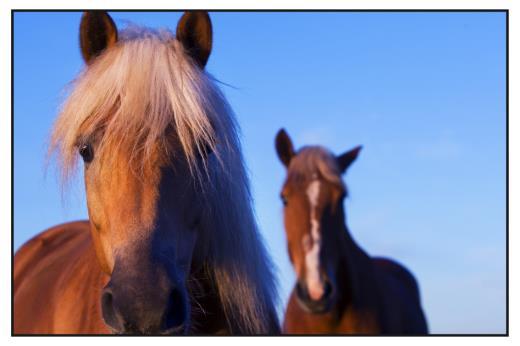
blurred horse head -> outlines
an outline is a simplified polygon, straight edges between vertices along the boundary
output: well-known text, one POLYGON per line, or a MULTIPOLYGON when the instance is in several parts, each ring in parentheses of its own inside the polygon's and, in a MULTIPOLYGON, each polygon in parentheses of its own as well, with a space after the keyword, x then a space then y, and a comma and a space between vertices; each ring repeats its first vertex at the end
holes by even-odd
POLYGON ((331 308, 338 293, 336 275, 340 263, 337 248, 338 229, 344 218, 342 204, 347 192, 346 188, 342 181, 341 176, 358 156, 362 147, 357 147, 337 157, 323 147, 317 146, 304 147, 296 154, 289 136, 282 129, 278 134, 276 140, 276 147, 280 159, 287 169, 287 175, 280 195, 284 205, 284 216, 289 256, 297 275, 296 296, 303 307, 312 312, 322 312, 327 311, 331 308))

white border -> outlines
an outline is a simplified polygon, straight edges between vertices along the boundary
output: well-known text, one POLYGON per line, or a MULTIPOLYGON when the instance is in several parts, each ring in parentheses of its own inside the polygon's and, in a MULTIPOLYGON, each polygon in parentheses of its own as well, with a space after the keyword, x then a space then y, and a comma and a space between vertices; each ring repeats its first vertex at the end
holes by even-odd
MULTIPOLYGON (((292 343, 311 344, 320 343, 368 345, 377 342, 389 345, 414 345, 418 342, 433 345, 440 343, 470 343, 474 345, 502 344, 511 343, 516 331, 515 324, 518 320, 515 314, 518 300, 514 293, 519 291, 518 279, 514 274, 518 257, 513 251, 519 224, 515 211, 520 211, 518 198, 519 186, 515 179, 519 172, 519 143, 518 128, 519 110, 515 101, 519 96, 517 92, 518 68, 515 62, 519 61, 518 46, 519 38, 516 11, 519 1, 448 1, 444 0, 432 1, 338 1, 328 0, 314 1, 302 0, 298 1, 278 0, 248 1, 250 2, 224 0, 220 1, 193 1, 181 0, 169 1, 149 0, 145 2, 132 0, 120 1, 77 1, 55 0, 42 2, 37 0, 23 1, 5 0, 0 3, 0 122, 0 157, 3 163, 0 167, 0 230, 0 255, 0 277, 3 283, 0 288, 0 304, 2 311, 0 318, 0 332, 4 340, 18 344, 69 344, 88 345, 92 343, 124 343, 130 345, 141 345, 152 340, 137 338, 71 338, 67 337, 55 338, 10 338, 11 318, 10 274, 11 254, 11 221, 11 175, 10 170, 11 144, 11 27, 11 9, 82 9, 86 8, 135 9, 183 9, 187 8, 224 9, 423 9, 509 9, 509 102, 509 126, 510 140, 509 145, 510 157, 510 210, 509 228, 510 266, 510 301, 509 338, 499 337, 491 339, 483 337, 375 338, 351 338, 347 339, 334 337, 314 338, 177 338, 154 338, 152 342, 160 344, 172 343, 191 344, 208 343, 220 345, 235 344, 263 345, 267 343, 292 343)), ((485 163, 477 169, 485 169, 485 163)))

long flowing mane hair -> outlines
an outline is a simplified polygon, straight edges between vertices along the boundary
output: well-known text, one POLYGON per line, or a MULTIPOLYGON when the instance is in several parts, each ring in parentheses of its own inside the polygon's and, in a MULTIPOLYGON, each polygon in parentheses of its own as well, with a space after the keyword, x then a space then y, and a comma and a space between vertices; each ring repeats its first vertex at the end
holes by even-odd
POLYGON ((103 164, 127 170, 145 180, 150 155, 158 153, 173 164, 181 158, 187 161, 194 182, 199 184, 206 203, 204 214, 202 241, 206 243, 204 253, 208 273, 214 279, 218 294, 229 324, 246 333, 262 333, 268 330, 268 321, 273 321, 277 299, 276 288, 271 263, 258 230, 252 207, 250 189, 239 142, 238 129, 233 111, 210 75, 196 66, 169 30, 156 30, 130 26, 119 33, 119 42, 100 56, 72 82, 68 98, 63 104, 52 133, 49 152, 57 158, 65 181, 69 178, 77 165, 77 148, 84 141, 96 138, 96 157, 103 158, 103 164), (122 150, 130 152, 131 162, 118 162, 116 153, 122 150))

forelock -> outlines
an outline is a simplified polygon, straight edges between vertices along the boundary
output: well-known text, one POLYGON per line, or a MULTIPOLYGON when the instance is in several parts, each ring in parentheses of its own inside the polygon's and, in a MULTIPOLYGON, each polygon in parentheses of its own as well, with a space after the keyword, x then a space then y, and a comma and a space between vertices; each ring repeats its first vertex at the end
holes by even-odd
POLYGON ((291 161, 288 171, 289 179, 295 179, 307 182, 320 178, 341 188, 341 189, 345 189, 345 187, 341 177, 341 173, 335 157, 330 151, 323 147, 319 146, 307 146, 300 149, 299 151, 291 161))

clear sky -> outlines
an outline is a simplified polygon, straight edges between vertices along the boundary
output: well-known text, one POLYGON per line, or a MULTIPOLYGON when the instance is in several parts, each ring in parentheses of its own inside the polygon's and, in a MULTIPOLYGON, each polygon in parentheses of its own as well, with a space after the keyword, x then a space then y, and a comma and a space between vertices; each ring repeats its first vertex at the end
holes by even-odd
MULTIPOLYGON (((279 193, 285 172, 274 151, 274 137, 279 128, 285 127, 297 145, 322 144, 338 154, 361 143, 364 149, 345 177, 351 196, 345 203, 348 224, 355 239, 370 254, 392 257, 405 264, 417 277, 430 330, 434 333, 505 333, 505 196, 506 130, 505 85, 505 13, 211 13, 214 32, 214 48, 206 70, 226 84, 222 87, 236 113, 242 129, 243 149, 250 172, 259 224, 272 257, 277 266, 283 305, 294 283, 294 275, 287 256, 279 193)), ((45 171, 45 156, 48 135, 66 86, 82 68, 78 42, 79 13, 15 13, 14 32, 14 249, 38 232, 62 222, 88 217, 81 174, 64 197, 60 191, 55 165, 45 171)), ((174 32, 180 13, 119 13, 111 13, 120 28, 129 21, 151 27, 168 27, 174 32)))

